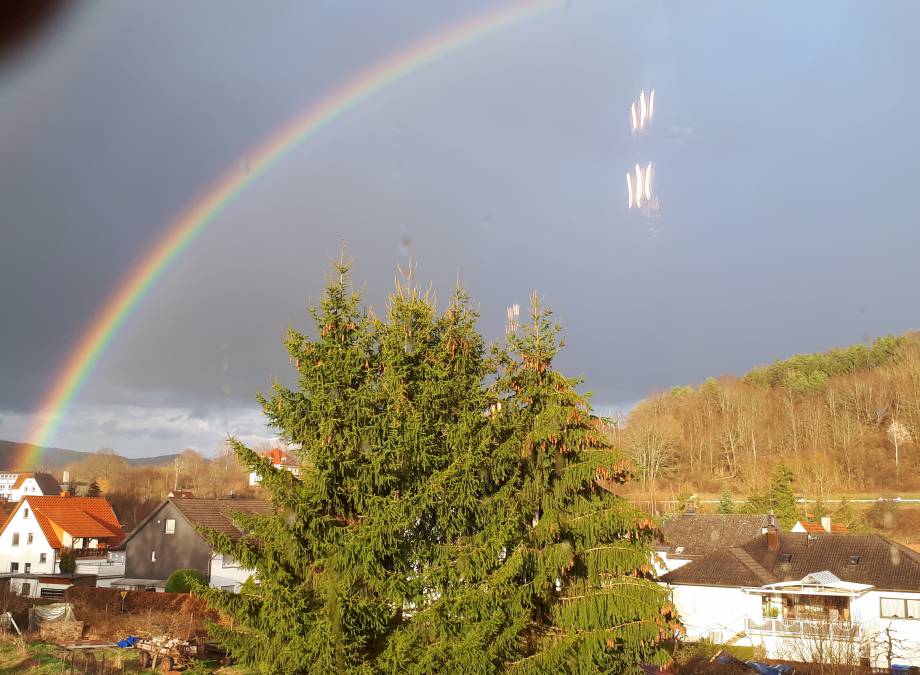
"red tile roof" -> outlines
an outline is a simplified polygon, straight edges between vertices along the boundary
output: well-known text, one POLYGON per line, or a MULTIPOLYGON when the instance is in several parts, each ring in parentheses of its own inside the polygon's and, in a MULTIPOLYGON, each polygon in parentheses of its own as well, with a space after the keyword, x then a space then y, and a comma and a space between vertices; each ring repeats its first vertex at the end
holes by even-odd
MULTIPOLYGON (((821 523, 810 522, 806 521, 799 521, 798 525, 799 525, 808 533, 825 533, 826 531, 821 523)), ((848 529, 847 526, 837 523, 831 523, 831 533, 847 533, 848 529)))
MULTIPOLYGON (((120 542, 124 535, 120 525, 108 502, 103 497, 35 496, 25 496, 18 505, 26 504, 31 508, 50 546, 60 549, 63 545, 55 530, 55 526, 75 538, 91 538, 104 540, 110 546, 120 542)), ((3 529, 18 510, 18 508, 9 513, 3 529)))
POLYGON ((273 465, 281 466, 282 465, 292 465, 296 464, 295 459, 279 448, 275 448, 262 454, 263 456, 271 461, 273 465))

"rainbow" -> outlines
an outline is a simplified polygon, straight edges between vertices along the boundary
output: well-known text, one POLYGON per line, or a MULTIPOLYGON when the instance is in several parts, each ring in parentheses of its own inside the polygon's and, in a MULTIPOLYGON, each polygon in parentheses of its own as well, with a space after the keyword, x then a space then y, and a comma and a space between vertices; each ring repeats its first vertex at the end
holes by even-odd
POLYGON ((448 55, 521 21, 564 5, 566 0, 522 0, 473 17, 425 39, 375 65, 327 94, 248 153, 248 171, 236 167, 224 174, 184 210, 140 260, 95 316, 66 361, 33 417, 33 423, 25 443, 21 445, 12 462, 14 469, 22 469, 38 462, 42 450, 53 438, 61 421, 114 337, 170 265, 219 214, 247 187, 274 167, 295 148, 315 135, 351 109, 418 70, 448 55))

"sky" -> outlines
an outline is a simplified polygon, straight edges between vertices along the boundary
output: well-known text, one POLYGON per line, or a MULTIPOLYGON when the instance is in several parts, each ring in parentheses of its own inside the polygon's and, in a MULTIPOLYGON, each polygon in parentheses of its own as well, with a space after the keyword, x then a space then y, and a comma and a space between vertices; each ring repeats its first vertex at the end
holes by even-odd
MULTIPOLYGON (((920 285, 917 183, 920 48, 913 33, 920 5, 900 2, 694 2, 573 0, 559 9, 528 19, 419 70, 353 109, 256 180, 182 253, 120 330, 61 423, 51 445, 88 451, 108 446, 127 456, 156 455, 191 447, 213 454, 230 433, 252 442, 270 437, 254 395, 292 374, 281 340, 288 325, 309 329, 306 308, 320 297, 329 265, 345 243, 367 303, 379 310, 409 254, 417 264, 416 277, 446 299, 458 276, 481 308, 481 329, 489 339, 500 339, 507 307, 538 291, 564 328, 566 347, 557 364, 569 375, 582 377, 599 413, 628 408, 652 392, 750 368, 794 353, 828 349, 920 327, 915 289, 920 285), (625 173, 636 162, 654 161, 660 210, 654 219, 627 208, 625 173), (630 134, 628 107, 641 90, 657 90, 653 131, 638 139, 630 134)), ((0 64, 0 439, 25 440, 36 408, 97 311, 172 220, 229 167, 246 166, 247 152, 330 90, 410 44, 505 2, 315 0, 271 3, 166 0, 155 3, 78 3, 24 51, 0 64)))

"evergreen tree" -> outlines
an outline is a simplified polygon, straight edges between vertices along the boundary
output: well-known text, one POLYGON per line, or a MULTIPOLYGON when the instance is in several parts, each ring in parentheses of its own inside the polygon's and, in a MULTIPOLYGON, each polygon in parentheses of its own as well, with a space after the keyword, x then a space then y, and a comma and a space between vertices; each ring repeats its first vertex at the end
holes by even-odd
POLYGON ((798 515, 796 507, 796 499, 792 487, 794 477, 791 471, 784 465, 780 463, 775 472, 768 497, 770 508, 784 529, 792 527, 798 519, 798 515))
POLYGON ((735 507, 732 495, 730 491, 727 487, 723 487, 720 496, 718 507, 718 514, 731 514, 735 512, 735 507))
POLYGON ((534 298, 531 324, 508 336, 508 346, 496 354, 501 370, 494 386, 489 429, 489 455, 482 468, 486 493, 478 517, 481 528, 451 545, 456 564, 448 568, 436 599, 416 616, 391 642, 390 668, 415 672, 493 672, 497 670, 525 673, 568 672, 639 672, 640 662, 668 660, 659 644, 679 629, 664 590, 653 581, 649 547, 657 528, 649 518, 612 492, 630 477, 629 469, 608 444, 591 415, 587 400, 574 391, 577 384, 553 369, 552 362, 561 344, 549 312, 541 309, 534 298))
POLYGON ((296 390, 275 384, 271 397, 261 399, 266 414, 284 440, 298 447, 305 469, 299 481, 287 472, 274 470, 269 463, 238 443, 234 444, 241 459, 260 474, 278 512, 272 516, 234 516, 249 534, 237 542, 212 531, 206 535, 215 547, 254 571, 260 583, 245 585, 239 596, 212 589, 200 589, 210 602, 233 618, 233 627, 214 626, 214 635, 243 663, 267 673, 328 672, 373 672, 391 636, 437 593, 430 568, 451 563, 444 543, 473 528, 473 510, 479 507, 478 460, 466 449, 482 445, 478 439, 485 424, 486 395, 483 384, 489 368, 481 338, 474 329, 475 316, 461 291, 439 317, 430 298, 419 293, 408 280, 390 298, 385 319, 379 321, 360 309, 358 295, 351 290, 348 265, 341 261, 319 307, 312 311, 319 335, 313 340, 291 329, 286 344, 299 378, 296 390))
POLYGON ((634 672, 641 661, 666 659, 659 645, 677 626, 664 590, 651 579, 650 544, 657 528, 649 518, 612 493, 631 475, 593 423, 587 401, 551 366, 560 341, 548 313, 534 307, 533 323, 489 359, 466 296, 459 290, 442 314, 408 280, 391 296, 383 320, 366 313, 350 286, 348 265, 341 260, 319 307, 312 311, 318 332, 314 340, 292 329, 285 343, 299 378, 295 389, 275 383, 271 397, 260 399, 271 423, 300 454, 304 470, 299 480, 236 442, 238 456, 261 476, 277 512, 273 516, 233 515, 247 534, 237 541, 214 531, 205 534, 214 547, 254 571, 259 583, 245 583, 239 595, 199 586, 204 597, 233 620, 213 628, 213 634, 241 662, 263 673, 392 672, 634 672))
POLYGON ((65 574, 71 574, 75 573, 77 564, 75 556, 73 552, 69 550, 65 550, 61 554, 58 565, 60 573, 65 574))
POLYGON ((97 497, 101 495, 102 491, 96 479, 94 478, 88 487, 87 494, 88 497, 97 497))

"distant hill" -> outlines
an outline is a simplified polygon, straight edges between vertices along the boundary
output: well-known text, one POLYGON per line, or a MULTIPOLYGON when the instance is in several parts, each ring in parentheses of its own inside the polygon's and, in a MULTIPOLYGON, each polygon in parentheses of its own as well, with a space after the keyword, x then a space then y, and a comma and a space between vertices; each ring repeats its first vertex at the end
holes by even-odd
MULTIPOLYGON (((38 465, 33 464, 25 467, 14 467, 26 470, 34 470, 39 466, 46 469, 58 469, 75 462, 85 459, 90 453, 59 448, 42 448, 38 465)), ((24 446, 29 445, 30 455, 35 446, 23 443, 0 440, 0 470, 14 468, 12 464, 15 458, 19 456, 24 446)), ((172 463, 179 454, 168 454, 151 457, 125 458, 129 465, 138 466, 151 466, 172 463)))
POLYGON ((805 494, 822 497, 862 491, 920 491, 920 333, 908 333, 902 336, 883 336, 868 344, 859 344, 818 353, 796 355, 754 369, 742 377, 709 378, 697 386, 681 386, 654 394, 632 409, 618 442, 640 469, 647 487, 654 482, 679 490, 717 492, 724 488, 750 494, 764 491, 779 463, 794 472, 796 489, 805 494))

